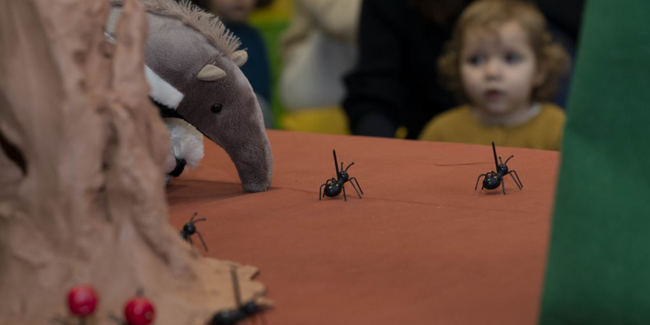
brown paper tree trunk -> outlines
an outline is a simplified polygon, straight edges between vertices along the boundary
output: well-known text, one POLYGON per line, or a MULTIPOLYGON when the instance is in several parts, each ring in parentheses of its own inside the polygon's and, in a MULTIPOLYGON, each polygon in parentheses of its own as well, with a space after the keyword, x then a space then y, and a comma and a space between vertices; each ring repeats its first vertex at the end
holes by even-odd
MULTIPOLYGON (((118 45, 107 44, 102 33, 109 7, 107 0, 0 0, 0 154, 0 324, 47 324, 54 314, 67 315, 66 291, 75 284, 92 284, 99 293, 99 307, 87 324, 110 324, 108 312, 121 316, 124 304, 139 288, 156 306, 156 324, 205 324, 215 311, 235 307, 229 263, 200 257, 169 224, 164 192, 162 165, 169 148, 167 131, 148 100, 143 61, 146 21, 142 4, 135 0, 125 1, 125 10, 117 32, 118 45)), ((256 271, 251 267, 238 267, 242 299, 263 301, 263 285, 249 280, 256 271)))

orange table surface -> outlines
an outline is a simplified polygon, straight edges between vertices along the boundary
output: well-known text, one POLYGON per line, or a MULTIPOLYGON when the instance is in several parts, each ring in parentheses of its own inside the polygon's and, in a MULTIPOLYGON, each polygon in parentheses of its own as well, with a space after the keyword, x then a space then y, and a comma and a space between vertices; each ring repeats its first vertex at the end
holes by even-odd
POLYGON ((168 187, 171 223, 179 229, 195 211, 209 220, 197 224, 209 248, 206 256, 252 265, 261 269, 257 279, 265 285, 276 306, 265 315, 269 325, 358 324, 536 324, 539 307, 559 157, 558 152, 497 147, 497 153, 504 157, 516 155, 507 165, 518 173, 525 188, 519 191, 509 176, 505 181, 507 196, 498 191, 473 191, 478 175, 495 169, 492 148, 488 146, 268 131, 274 157, 274 172, 271 190, 249 195, 243 192, 234 166, 222 148, 205 140, 205 157, 199 168, 187 172, 168 187), (318 199, 319 186, 335 175, 332 149, 336 149, 339 162, 355 162, 348 172, 358 179, 365 194, 360 200, 350 185, 346 186, 349 201, 344 202, 343 197, 318 199))

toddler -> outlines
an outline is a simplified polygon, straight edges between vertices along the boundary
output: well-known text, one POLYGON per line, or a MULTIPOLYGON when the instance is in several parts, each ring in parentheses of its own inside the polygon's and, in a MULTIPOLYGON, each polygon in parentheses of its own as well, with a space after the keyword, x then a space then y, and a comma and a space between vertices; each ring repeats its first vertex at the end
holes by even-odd
POLYGON ((568 71, 570 63, 569 56, 560 45, 552 41, 542 14, 532 3, 521 0, 480 0, 473 3, 464 10, 456 25, 452 38, 438 62, 440 74, 444 82, 468 104, 447 111, 435 117, 429 122, 420 136, 420 140, 481 144, 488 145, 493 141, 501 146, 521 147, 559 151, 565 119, 564 110, 548 102, 554 96, 560 77, 568 71))

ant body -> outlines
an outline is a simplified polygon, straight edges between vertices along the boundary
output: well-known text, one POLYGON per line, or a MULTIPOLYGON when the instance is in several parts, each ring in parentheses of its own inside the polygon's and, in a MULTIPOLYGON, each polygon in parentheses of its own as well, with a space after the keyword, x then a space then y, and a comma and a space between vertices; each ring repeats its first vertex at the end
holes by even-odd
POLYGON ((506 175, 510 175, 517 186, 521 190, 523 186, 515 170, 509 170, 507 166, 507 162, 515 155, 511 155, 504 163, 501 159, 501 157, 498 157, 498 162, 495 146, 493 141, 492 143, 493 152, 496 168, 496 172, 494 171, 479 175, 475 186, 475 190, 476 190, 481 177, 485 177, 482 184, 482 189, 496 189, 500 186, 502 186, 503 193, 505 196, 505 186, 503 178, 506 175))
POLYGON ((195 220, 194 221, 194 217, 198 214, 196 213, 193 214, 189 222, 185 224, 183 228, 180 232, 180 234, 183 238, 183 239, 187 241, 192 245, 193 245, 192 238, 190 237, 196 233, 198 235, 201 242, 204 247, 205 251, 208 251, 207 247, 203 239, 201 234, 197 229, 195 225, 196 222, 205 221, 206 221, 206 218, 202 218, 195 220))
POLYGON ((336 154, 335 150, 333 150, 333 155, 335 164, 335 168, 337 173, 337 178, 332 178, 327 180, 326 183, 322 184, 319 190, 319 201, 325 196, 330 197, 335 197, 339 195, 342 191, 344 196, 344 200, 347 201, 347 199, 344 184, 349 181, 350 183, 358 195, 361 200, 363 192, 356 177, 349 177, 347 171, 354 163, 353 161, 347 168, 343 169, 343 162, 341 162, 341 169, 339 170, 336 154), (356 183, 356 187, 355 185, 353 179, 356 183), (323 187, 325 188, 323 192, 323 187))
MULTIPOLYGON (((210 325, 235 325, 240 321, 252 316, 257 313, 261 312, 263 309, 253 301, 251 301, 245 304, 242 304, 241 300, 238 277, 235 268, 232 266, 230 270, 236 304, 236 309, 222 311, 214 315, 210 325)), ((264 324, 266 323, 264 317, 261 318, 264 324)))

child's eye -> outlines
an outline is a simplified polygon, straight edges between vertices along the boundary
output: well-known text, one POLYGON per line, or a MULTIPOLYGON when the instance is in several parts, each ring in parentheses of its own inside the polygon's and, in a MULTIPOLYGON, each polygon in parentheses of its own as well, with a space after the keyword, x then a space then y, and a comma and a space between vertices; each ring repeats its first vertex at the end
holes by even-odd
POLYGON ((481 55, 475 55, 468 57, 467 60, 468 63, 474 66, 478 66, 484 64, 486 60, 485 56, 481 55))
POLYGON ((523 57, 517 53, 511 52, 513 53, 507 53, 504 57, 505 62, 509 63, 510 64, 514 64, 518 63, 522 61, 523 57))

